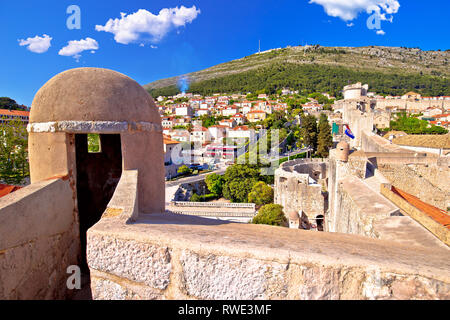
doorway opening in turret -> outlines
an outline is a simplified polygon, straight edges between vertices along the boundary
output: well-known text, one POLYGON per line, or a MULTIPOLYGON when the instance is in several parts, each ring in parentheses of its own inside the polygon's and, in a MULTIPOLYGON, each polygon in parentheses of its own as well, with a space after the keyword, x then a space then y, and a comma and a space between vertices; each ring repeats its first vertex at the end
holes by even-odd
POLYGON ((319 215, 315 217, 317 218, 316 219, 317 231, 324 231, 324 217, 323 215, 319 215))
POLYGON ((76 162, 76 182, 80 233, 81 251, 81 257, 80 266, 83 273, 89 273, 86 257, 86 247, 87 241, 86 236, 87 230, 99 221, 113 195, 122 173, 122 163, 121 140, 120 134, 101 134, 97 135, 79 134, 75 134, 75 140, 76 162))

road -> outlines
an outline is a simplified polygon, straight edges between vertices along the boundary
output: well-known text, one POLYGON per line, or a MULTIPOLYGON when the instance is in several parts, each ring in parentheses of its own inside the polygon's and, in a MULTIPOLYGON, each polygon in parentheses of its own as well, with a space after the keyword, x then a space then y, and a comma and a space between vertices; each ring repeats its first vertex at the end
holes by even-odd
POLYGON ((179 179, 174 181, 167 181, 166 184, 166 188, 169 187, 177 186, 184 183, 189 183, 196 182, 202 180, 209 174, 215 173, 219 175, 223 175, 224 174, 226 170, 225 168, 222 168, 217 170, 197 175, 179 179))
POLYGON ((215 173, 221 175, 225 174, 226 168, 220 168, 220 169, 210 172, 206 173, 179 179, 174 181, 167 181, 165 184, 166 188, 165 189, 165 199, 166 205, 172 201, 174 197, 176 192, 181 184, 187 183, 191 183, 203 180, 208 174, 215 173))

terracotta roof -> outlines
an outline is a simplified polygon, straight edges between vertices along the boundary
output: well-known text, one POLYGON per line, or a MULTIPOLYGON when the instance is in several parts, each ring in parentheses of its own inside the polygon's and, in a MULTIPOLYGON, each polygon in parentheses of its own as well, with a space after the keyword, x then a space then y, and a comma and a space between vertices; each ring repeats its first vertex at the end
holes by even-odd
POLYGON ((23 187, 10 185, 4 184, 0 184, 0 198, 19 189, 23 187))
POLYGON ((209 130, 204 127, 201 127, 197 126, 195 127, 194 127, 192 131, 196 131, 194 132, 201 131, 207 131, 209 130))
POLYGON ((301 220, 300 219, 299 215, 297 211, 291 211, 289 214, 289 219, 295 221, 301 220))
POLYGON ((8 110, 10 109, 0 109, 0 115, 2 116, 6 115, 19 116, 24 116, 29 117, 30 113, 29 111, 10 110, 8 110))
POLYGON ((441 224, 450 230, 450 217, 445 211, 431 205, 422 201, 418 198, 392 186, 391 190, 396 194, 415 207, 426 214, 431 218, 437 222, 441 224))
POLYGON ((249 127, 245 125, 241 126, 239 126, 234 128, 234 129, 231 130, 235 131, 245 131, 249 130, 249 127))
POLYGON ((179 144, 179 141, 174 140, 169 136, 163 134, 163 142, 165 145, 174 144, 179 144))
POLYGON ((250 111, 249 114, 261 113, 265 113, 265 111, 253 110, 255 111, 250 111))
POLYGON ((450 134, 443 135, 408 135, 396 138, 392 141, 394 144, 401 145, 419 147, 437 148, 450 149, 450 134))

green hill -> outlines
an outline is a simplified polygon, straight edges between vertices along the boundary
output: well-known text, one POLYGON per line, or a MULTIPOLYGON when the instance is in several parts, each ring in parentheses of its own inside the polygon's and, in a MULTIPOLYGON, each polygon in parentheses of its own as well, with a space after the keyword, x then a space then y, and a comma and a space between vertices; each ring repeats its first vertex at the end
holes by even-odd
MULTIPOLYGON (((378 47, 322 47, 317 46, 293 47, 271 50, 221 64, 199 71, 184 75, 189 78, 191 84, 188 92, 207 94, 222 92, 232 93, 264 90, 268 93, 274 93, 278 90, 285 87, 305 93, 318 92, 328 92, 340 98, 342 87, 350 83, 358 82, 369 83, 370 90, 381 94, 400 95, 411 90, 416 91, 426 96, 450 95, 450 70, 448 63, 450 56, 450 51, 424 51, 414 48, 378 47)), ((172 95, 180 92, 176 85, 179 77, 174 77, 156 81, 144 86, 154 97, 161 95, 172 95)))

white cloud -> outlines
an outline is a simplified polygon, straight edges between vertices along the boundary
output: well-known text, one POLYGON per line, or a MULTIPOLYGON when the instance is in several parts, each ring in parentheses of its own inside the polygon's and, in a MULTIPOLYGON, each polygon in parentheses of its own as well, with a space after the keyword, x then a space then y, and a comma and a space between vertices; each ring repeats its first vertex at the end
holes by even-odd
POLYGON ((99 46, 96 40, 88 37, 86 39, 76 40, 69 41, 67 46, 63 47, 58 53, 59 55, 66 56, 73 56, 78 62, 81 55, 79 54, 83 51, 87 50, 91 50, 91 53, 94 53, 99 47, 99 46))
POLYGON ((34 38, 21 39, 18 40, 20 46, 27 46, 27 49, 32 52, 39 53, 43 53, 47 51, 51 45, 51 43, 52 37, 48 36, 49 35, 44 34, 42 38, 36 35, 34 38))
POLYGON ((385 32, 382 30, 378 30, 376 33, 376 34, 381 35, 385 35, 385 32))
POLYGON ((354 25, 354 23, 349 23, 348 22, 347 27, 353 27, 354 25))
POLYGON ((131 14, 121 13, 121 18, 109 19, 104 26, 100 25, 96 25, 95 30, 102 31, 113 33, 115 41, 119 43, 126 44, 139 41, 146 37, 154 43, 160 41, 170 30, 184 26, 188 23, 190 23, 200 14, 200 10, 193 6, 189 8, 182 6, 179 8, 165 8, 161 10, 157 16, 144 9, 140 9, 136 12, 131 14))
POLYGON ((386 14, 392 15, 398 12, 400 5, 399 1, 395 0, 310 0, 310 3, 315 3, 323 6, 326 12, 329 16, 338 17, 345 21, 350 21, 355 19, 361 11, 369 14, 375 12, 379 14, 381 19, 392 22, 392 16, 387 19, 386 14))

